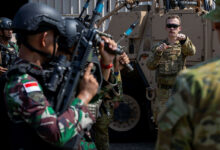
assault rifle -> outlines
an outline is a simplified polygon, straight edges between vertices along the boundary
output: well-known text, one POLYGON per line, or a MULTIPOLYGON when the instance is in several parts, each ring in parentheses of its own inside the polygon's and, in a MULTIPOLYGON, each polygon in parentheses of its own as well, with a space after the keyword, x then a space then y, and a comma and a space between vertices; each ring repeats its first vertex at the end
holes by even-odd
MULTIPOLYGON (((72 55, 71 60, 69 66, 63 66, 66 64, 64 58, 58 60, 57 65, 53 68, 55 68, 50 79, 49 83, 47 83, 47 89, 53 92, 57 91, 56 94, 57 94, 55 102, 54 108, 56 112, 62 114, 69 106, 72 102, 72 100, 76 97, 78 86, 80 79, 84 72, 84 70, 89 62, 92 62, 94 65, 92 72, 99 84, 99 89, 101 86, 103 78, 102 76, 101 69, 98 57, 98 52, 96 49, 98 45, 102 42, 101 36, 111 37, 111 36, 98 30, 98 29, 94 27, 102 11, 103 4, 103 0, 98 0, 94 11, 89 23, 87 21, 86 27, 81 31, 79 39, 77 43, 73 54, 72 55), (59 84, 58 91, 57 88, 59 84)), ((109 47, 107 43, 105 43, 105 49, 110 53, 117 54, 121 55, 124 51, 121 49, 120 45, 116 50, 112 51, 109 47)), ((89 0, 87 0, 83 12, 88 7, 89 0)), ((134 70, 130 64, 126 64, 129 69, 134 70)), ((84 20, 78 17, 78 20, 85 24, 84 20)), ((134 27, 136 24, 129 28, 129 33, 134 27)), ((79 17, 81 17, 83 13, 82 11, 79 17)), ((128 35, 128 32, 125 32, 125 35, 128 35)))
POLYGON ((58 65, 55 68, 53 72, 49 82, 47 85, 47 89, 48 89, 53 92, 57 91, 56 94, 57 94, 54 107, 55 111, 59 114, 62 114, 70 105, 76 96, 78 92, 78 87, 80 79, 83 74, 85 69, 91 61, 94 65, 92 72, 99 84, 99 88, 101 87, 103 78, 99 61, 98 56, 95 50, 97 42, 98 37, 99 37, 97 29, 94 28, 95 22, 100 14, 101 14, 103 5, 103 0, 98 0, 96 4, 96 8, 93 12, 92 18, 90 22, 90 27, 86 28, 81 31, 80 36, 73 53, 71 59, 70 64, 66 67, 63 62, 65 62, 64 58, 59 59, 58 65), (58 83, 61 83, 61 85, 60 84, 57 90, 57 87, 58 83), (62 78, 62 82, 60 82, 60 78, 62 78))

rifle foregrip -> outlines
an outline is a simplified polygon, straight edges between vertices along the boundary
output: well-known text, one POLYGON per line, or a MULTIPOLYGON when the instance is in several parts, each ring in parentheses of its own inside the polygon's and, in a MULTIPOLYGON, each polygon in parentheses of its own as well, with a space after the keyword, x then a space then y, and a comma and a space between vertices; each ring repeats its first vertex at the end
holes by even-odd
POLYGON ((117 47, 117 49, 113 50, 112 51, 109 47, 109 44, 107 43, 104 44, 104 48, 108 53, 112 54, 119 55, 123 54, 124 51, 121 49, 119 48, 121 47, 117 47))

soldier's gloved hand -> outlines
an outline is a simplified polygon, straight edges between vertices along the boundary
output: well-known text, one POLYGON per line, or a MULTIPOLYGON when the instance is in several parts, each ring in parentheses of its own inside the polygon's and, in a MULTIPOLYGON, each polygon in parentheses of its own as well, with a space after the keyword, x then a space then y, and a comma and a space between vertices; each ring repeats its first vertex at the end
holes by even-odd
POLYGON ((7 71, 8 69, 0 66, 0 75, 7 71))
POLYGON ((178 34, 177 35, 177 40, 182 41, 186 40, 186 35, 181 33, 180 33, 178 34))
POLYGON ((80 82, 79 91, 79 93, 77 97, 80 99, 87 105, 90 101, 96 94, 98 90, 98 83, 96 79, 93 75, 92 73, 91 75, 91 70, 93 66, 93 65, 91 62, 86 69, 86 70, 83 77, 80 82))
POLYGON ((116 59, 114 63, 114 71, 117 72, 118 72, 124 68, 124 64, 129 64, 130 62, 129 58, 125 52, 121 55, 117 55, 116 58, 116 59))
POLYGON ((164 50, 165 50, 169 47, 166 43, 162 43, 162 44, 158 46, 156 50, 158 51, 156 51, 157 55, 160 55, 161 56, 164 50))
POLYGON ((101 42, 100 47, 99 51, 100 49, 101 59, 102 62, 100 62, 104 65, 107 65, 112 64, 115 57, 115 54, 112 54, 108 53, 105 49, 104 51, 104 42, 110 44, 109 45, 109 47, 113 52, 116 48, 117 50, 117 45, 115 41, 109 38, 102 36, 101 38, 105 41, 103 42, 101 42))

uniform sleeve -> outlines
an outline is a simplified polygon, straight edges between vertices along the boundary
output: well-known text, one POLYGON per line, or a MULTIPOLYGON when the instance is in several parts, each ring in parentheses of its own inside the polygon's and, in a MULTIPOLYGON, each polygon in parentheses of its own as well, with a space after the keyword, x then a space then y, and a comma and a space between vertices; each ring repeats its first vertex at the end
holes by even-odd
POLYGON ((64 144, 80 132, 81 130, 86 128, 93 123, 93 119, 87 108, 81 100, 76 98, 72 103, 68 109, 62 114, 58 116, 49 103, 44 95, 41 87, 37 81, 33 78, 26 74, 22 76, 12 78, 6 85, 5 89, 6 97, 6 102, 9 113, 9 116, 18 116, 22 118, 22 119, 36 130, 40 137, 47 141, 56 145, 62 145, 64 144))
POLYGON ((96 100, 92 100, 92 101, 96 101, 98 99, 107 100, 117 101, 121 101, 122 99, 123 92, 122 85, 121 75, 120 72, 116 75, 117 74, 114 74, 113 70, 111 70, 109 80, 107 81, 103 80, 102 86, 100 91, 99 94, 98 94, 92 99, 96 99, 96 100))
POLYGON ((182 53, 186 56, 191 56, 195 55, 196 51, 196 49, 194 45, 190 39, 189 38, 188 36, 186 39, 186 40, 182 45, 182 53))
POLYGON ((192 127, 190 119, 191 119, 191 111, 189 110, 188 101, 193 101, 194 96, 190 93, 189 87, 186 82, 185 78, 178 78, 175 86, 176 90, 172 97, 168 100, 167 109, 162 112, 159 117, 158 120, 158 126, 159 130, 158 135, 156 146, 156 150, 191 150, 192 140, 193 135, 191 127, 192 127))
POLYGON ((150 56, 147 61, 146 66, 147 64, 148 69, 153 70, 155 70, 159 64, 160 63, 160 59, 162 55, 163 52, 162 51, 160 52, 157 50, 159 46, 161 43, 160 41, 159 43, 158 43, 154 46, 152 47, 150 56))

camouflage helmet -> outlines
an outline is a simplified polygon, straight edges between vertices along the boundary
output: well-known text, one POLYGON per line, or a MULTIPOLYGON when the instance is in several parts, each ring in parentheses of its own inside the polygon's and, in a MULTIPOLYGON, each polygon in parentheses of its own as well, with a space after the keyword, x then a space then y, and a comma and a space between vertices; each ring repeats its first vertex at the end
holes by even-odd
POLYGON ((19 33, 37 33, 42 32, 47 30, 52 29, 59 32, 59 33, 64 34, 64 29, 63 20, 61 14, 53 8, 47 5, 40 3, 31 2, 24 4, 18 11, 13 20, 13 28, 14 32, 19 33))
POLYGON ((65 48, 69 48, 73 47, 76 42, 77 40, 78 42, 79 36, 81 33, 84 28, 85 30, 85 27, 83 23, 76 18, 70 18, 66 17, 64 20, 65 24, 65 35, 60 36, 59 39, 58 44, 59 42, 59 47, 65 48))
POLYGON ((12 29, 12 20, 8 18, 4 17, 1 17, 0 20, 0 29, 12 29))
POLYGON ((208 13, 204 16, 205 18, 209 19, 214 22, 220 22, 220 0, 216 0, 216 8, 208 13))

